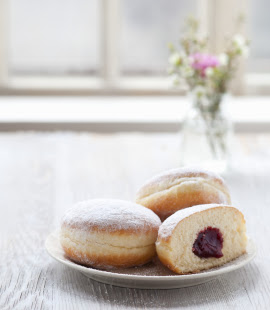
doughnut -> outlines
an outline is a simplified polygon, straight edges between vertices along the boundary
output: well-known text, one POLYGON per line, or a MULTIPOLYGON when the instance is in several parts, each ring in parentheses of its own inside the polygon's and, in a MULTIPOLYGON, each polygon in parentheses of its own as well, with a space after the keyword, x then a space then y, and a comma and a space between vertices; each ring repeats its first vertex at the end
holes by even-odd
POLYGON ((238 257, 246 252, 246 246, 247 242, 245 221, 242 213, 234 207, 220 204, 210 204, 206 205, 199 205, 178 211, 164 221, 160 227, 156 244, 157 255, 163 264, 176 273, 181 274, 194 273, 222 265, 238 257))
POLYGON ((105 269, 121 267, 129 267, 142 265, 150 261, 156 255, 155 244, 157 237, 159 227, 161 223, 159 217, 152 211, 144 207, 128 201, 105 199, 95 199, 78 203, 66 213, 62 221, 60 236, 60 242, 67 257, 76 263, 101 269, 105 269))
POLYGON ((154 177, 144 184, 138 191, 136 195, 136 203, 144 206, 154 211, 160 218, 163 222, 168 217, 177 211, 195 205, 212 203, 231 204, 230 194, 224 180, 216 174, 206 170, 190 168, 177 168, 179 169, 170 170, 154 177))

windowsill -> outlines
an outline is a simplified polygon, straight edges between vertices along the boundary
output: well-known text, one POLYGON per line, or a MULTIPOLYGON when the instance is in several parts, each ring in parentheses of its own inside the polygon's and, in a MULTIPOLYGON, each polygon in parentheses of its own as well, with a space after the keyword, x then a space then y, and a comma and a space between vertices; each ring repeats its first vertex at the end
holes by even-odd
POLYGON ((107 81, 99 77, 83 76, 18 76, 9 77, 4 84, 6 86, 0 89, 0 95, 44 96, 78 96, 88 96, 97 95, 101 96, 114 95, 119 96, 123 95, 127 96, 134 95, 161 95, 165 96, 172 95, 182 95, 186 89, 185 86, 176 88, 172 87, 172 82, 169 77, 155 76, 137 76, 132 77, 128 76, 123 78, 118 78, 112 81, 107 81))
MULTIPOLYGON (((85 130, 102 132, 125 131, 177 131, 180 127, 185 114, 187 103, 186 97, 151 97, 0 97, 0 130, 85 130)), ((270 131, 270 97, 239 97, 232 98, 228 108, 234 122, 236 131, 256 132, 261 131, 270 131)))

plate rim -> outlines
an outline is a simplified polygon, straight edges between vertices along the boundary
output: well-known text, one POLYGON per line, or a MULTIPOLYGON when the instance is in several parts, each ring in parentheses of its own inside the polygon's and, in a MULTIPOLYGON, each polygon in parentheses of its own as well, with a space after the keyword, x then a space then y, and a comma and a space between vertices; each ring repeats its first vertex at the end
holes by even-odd
POLYGON ((100 270, 89 267, 83 266, 71 261, 63 259, 55 255, 50 251, 50 247, 48 246, 50 238, 57 237, 59 234, 59 230, 55 230, 49 234, 46 238, 45 243, 45 247, 48 253, 52 258, 61 263, 68 266, 73 269, 77 269, 79 271, 83 273, 92 273, 93 275, 111 277, 109 278, 128 279, 150 281, 157 280, 161 281, 165 281, 194 280, 196 279, 213 277, 239 269, 247 264, 252 260, 253 260, 257 253, 257 247, 254 241, 248 236, 247 241, 251 245, 254 250, 246 259, 236 264, 226 266, 226 264, 221 266, 214 270, 210 269, 203 272, 195 273, 191 274, 187 274, 179 275, 181 274, 162 276, 153 276, 143 275, 114 273, 106 270, 100 270))

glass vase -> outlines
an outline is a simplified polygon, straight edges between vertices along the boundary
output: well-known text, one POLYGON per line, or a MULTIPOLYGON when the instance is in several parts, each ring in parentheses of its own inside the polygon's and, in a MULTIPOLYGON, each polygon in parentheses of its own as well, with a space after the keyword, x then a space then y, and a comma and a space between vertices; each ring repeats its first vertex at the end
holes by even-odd
POLYGON ((212 98, 204 98, 204 102, 198 102, 198 99, 191 95, 188 96, 190 106, 187 112, 186 117, 183 123, 182 138, 181 165, 198 166, 220 173, 225 171, 228 167, 230 155, 233 130, 232 120, 227 112, 226 108, 230 97, 226 93, 212 98))

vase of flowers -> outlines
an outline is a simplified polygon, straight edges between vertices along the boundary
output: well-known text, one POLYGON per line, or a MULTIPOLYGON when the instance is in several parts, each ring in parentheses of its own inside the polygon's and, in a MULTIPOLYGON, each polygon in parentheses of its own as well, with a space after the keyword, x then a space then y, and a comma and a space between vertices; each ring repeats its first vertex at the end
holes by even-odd
POLYGON ((230 142, 233 130, 231 119, 226 112, 227 103, 229 96, 227 92, 229 84, 238 66, 238 61, 241 56, 246 56, 248 52, 248 41, 241 34, 236 34, 227 40, 227 46, 223 53, 217 55, 209 53, 207 48, 208 44, 208 38, 199 36, 199 24, 197 20, 190 18, 187 23, 187 29, 185 34, 181 40, 181 50, 177 51, 174 46, 170 46, 171 54, 169 60, 170 65, 169 72, 174 78, 174 83, 179 84, 182 80, 188 85, 188 97, 190 105, 183 126, 182 163, 186 165, 189 164, 198 164, 206 166, 211 169, 221 171, 225 169, 227 165, 230 152, 230 142))
POLYGON ((222 96, 216 99, 218 103, 217 107, 214 107, 215 103, 205 102, 203 108, 198 106, 198 104, 203 104, 198 101, 197 93, 199 89, 194 92, 189 94, 190 106, 188 110, 183 124, 182 135, 182 155, 181 160, 183 165, 200 165, 215 171, 220 172, 224 171, 227 166, 230 153, 230 148, 232 140, 233 131, 233 127, 231 119, 226 110, 227 104, 231 97, 227 94, 220 95, 222 96))

